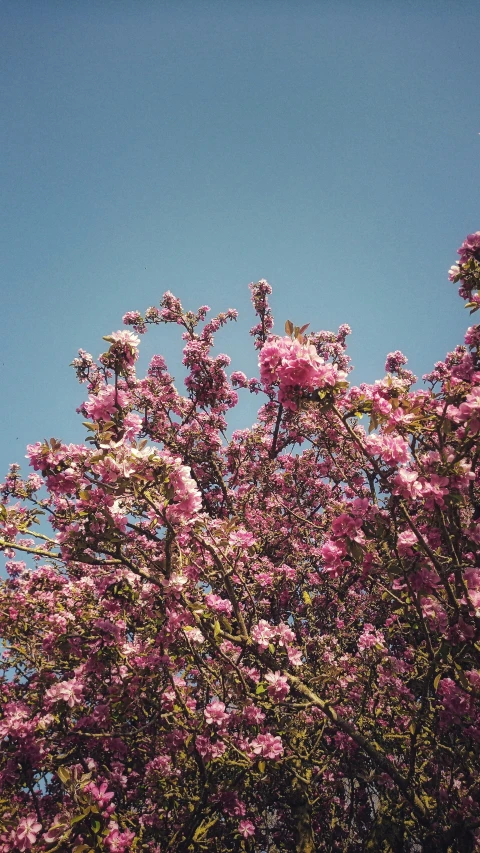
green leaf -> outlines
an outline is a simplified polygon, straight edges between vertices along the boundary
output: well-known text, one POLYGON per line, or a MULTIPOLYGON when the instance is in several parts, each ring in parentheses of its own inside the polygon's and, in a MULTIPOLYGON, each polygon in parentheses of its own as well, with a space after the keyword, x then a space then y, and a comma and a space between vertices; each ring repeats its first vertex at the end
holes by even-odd
POLYGON ((214 637, 216 640, 219 636, 221 632, 221 628, 220 624, 218 620, 216 620, 215 619, 213 633, 214 631, 214 637))
POLYGON ((71 777, 70 772, 67 767, 63 766, 62 766, 57 769, 57 775, 62 783, 63 784, 65 785, 69 781, 71 777))
POLYGON ((312 605, 312 601, 311 597, 307 591, 305 589, 302 594, 303 596, 304 603, 308 606, 310 606, 312 605))
POLYGON ((440 672, 435 678, 433 684, 435 692, 436 691, 438 687, 440 681, 442 677, 442 675, 440 672))
POLYGON ((83 820, 90 814, 91 810, 90 807, 83 812, 74 816, 70 821, 71 825, 78 823, 83 820))
POLYGON ((100 832, 101 828, 101 824, 100 820, 96 819, 92 822, 91 827, 94 833, 97 834, 100 832))
POLYGON ((267 688, 264 683, 260 683, 261 684, 258 684, 255 693, 256 691, 256 695, 259 695, 264 693, 265 691, 266 693, 267 688))
POLYGON ((362 547, 358 543, 354 541, 350 541, 348 546, 351 556, 358 561, 362 559, 364 553, 362 547))
POLYGON ((266 762, 263 760, 259 760, 258 765, 259 772, 263 774, 265 772, 266 766, 266 762))

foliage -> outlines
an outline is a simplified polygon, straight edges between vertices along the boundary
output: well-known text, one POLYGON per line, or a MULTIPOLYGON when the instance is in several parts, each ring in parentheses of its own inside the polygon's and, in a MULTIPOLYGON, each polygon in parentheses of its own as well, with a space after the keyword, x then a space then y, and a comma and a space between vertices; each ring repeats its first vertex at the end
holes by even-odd
MULTIPOLYGON (((480 326, 469 327, 464 341, 418 385, 400 351, 387 356, 386 377, 372 385, 348 385, 347 325, 336 333, 310 333, 287 322, 284 336, 274 336, 266 281, 250 286, 258 321, 252 332, 259 355, 260 381, 236 372, 227 378, 228 356, 212 354, 215 332, 237 316, 232 310, 206 322, 207 306, 192 314, 170 293, 144 316, 132 311, 123 319, 141 334, 149 324, 176 323, 183 331, 186 395, 179 394, 161 356, 154 357, 143 380, 135 375, 139 337, 127 330, 111 334, 97 363, 83 350, 73 364, 89 395, 81 408, 89 435, 84 445, 67 445, 54 439, 27 448, 33 472, 24 479, 13 465, 3 485, 0 526, 8 577, 0 584, 1 665, 0 852, 17 851, 239 851, 480 851, 480 760, 480 465, 480 326), (263 395, 257 423, 226 438, 226 414, 238 403, 238 388, 263 395)), ((480 274, 480 233, 467 237, 450 277, 461 282, 461 295, 475 308, 480 274)))

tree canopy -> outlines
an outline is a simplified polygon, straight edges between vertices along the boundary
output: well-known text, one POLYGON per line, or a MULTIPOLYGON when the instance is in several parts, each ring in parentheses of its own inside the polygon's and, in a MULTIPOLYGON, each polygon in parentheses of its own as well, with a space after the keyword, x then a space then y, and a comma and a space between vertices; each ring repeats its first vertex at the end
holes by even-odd
MULTIPOLYGON (((259 379, 227 371, 229 356, 212 352, 215 334, 237 317, 233 309, 207 321, 208 306, 191 313, 169 292, 158 307, 126 313, 123 322, 134 328, 106 335, 106 349, 97 362, 82 349, 72 364, 89 395, 81 407, 88 438, 78 446, 53 439, 29 446, 30 475, 12 465, 1 490, 0 547, 5 552, 7 577, 0 582, 0 739, 0 853, 21 851, 231 853, 453 851, 480 851, 480 468, 480 326, 469 327, 463 342, 418 383, 401 351, 388 354, 385 377, 370 385, 350 385, 346 324, 333 334, 286 322, 284 335, 274 335, 267 281, 250 285, 257 321, 251 332, 259 359, 259 379), (178 324, 183 340, 184 394, 178 390, 162 356, 154 356, 143 379, 135 375, 140 335, 158 323, 178 324), (227 435, 227 414, 250 392, 262 402, 255 425, 227 435)), ((449 274, 473 313, 480 305, 480 234, 468 235, 449 274)))

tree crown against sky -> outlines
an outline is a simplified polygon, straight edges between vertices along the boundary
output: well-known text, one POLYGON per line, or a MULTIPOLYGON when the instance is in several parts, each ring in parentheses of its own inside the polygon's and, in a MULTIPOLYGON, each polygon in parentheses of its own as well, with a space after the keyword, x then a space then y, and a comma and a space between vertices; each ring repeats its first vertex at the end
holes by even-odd
MULTIPOLYGON (((55 438, 29 446, 30 475, 12 466, 2 488, 0 545, 7 558, 7 577, 0 586, 1 674, 0 853, 39 851, 259 851, 441 851, 453 853, 479 849, 480 660, 480 477, 478 469, 480 422, 480 326, 469 326, 464 342, 433 368, 420 388, 399 350, 387 355, 386 376, 372 385, 348 383, 347 324, 333 334, 286 322, 284 335, 273 335, 268 282, 250 285, 257 321, 251 332, 259 359, 259 379, 227 371, 229 356, 213 353, 214 335, 237 317, 232 309, 208 321, 207 305, 191 313, 168 291, 158 308, 128 312, 123 320, 134 328, 106 335, 106 349, 97 362, 82 349, 72 364, 88 393, 81 408, 88 436, 84 444, 70 446, 55 438), (177 324, 182 333, 186 393, 179 393, 162 356, 154 356, 143 379, 135 372, 141 333, 159 323, 177 324), (226 438, 226 414, 249 392, 261 398, 257 423, 226 438)), ((480 306, 480 232, 468 236, 450 273, 472 313, 480 306)))

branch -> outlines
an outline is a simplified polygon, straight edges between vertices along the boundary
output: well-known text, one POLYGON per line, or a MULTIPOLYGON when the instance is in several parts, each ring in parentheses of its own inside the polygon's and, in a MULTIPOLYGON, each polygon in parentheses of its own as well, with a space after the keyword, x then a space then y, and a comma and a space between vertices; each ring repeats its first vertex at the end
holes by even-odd
POLYGON ((408 779, 403 776, 381 750, 378 746, 373 744, 349 723, 341 717, 329 703, 323 700, 302 682, 299 678, 285 671, 284 674, 288 680, 297 691, 308 698, 315 705, 320 708, 323 712, 338 728, 344 732, 361 747, 378 767, 389 775, 402 792, 405 798, 411 805, 414 812, 419 820, 424 824, 427 814, 425 805, 412 788, 408 779))
POLYGON ((280 402, 278 412, 273 435, 272 444, 269 454, 270 459, 274 459, 276 455, 276 448, 279 431, 282 416, 283 412, 283 406, 280 402))
POLYGON ((23 546, 17 543, 13 543, 0 539, 0 549, 10 548, 33 554, 47 557, 53 559, 63 560, 63 558, 58 554, 46 551, 46 550, 35 548, 28 546, 23 546))

